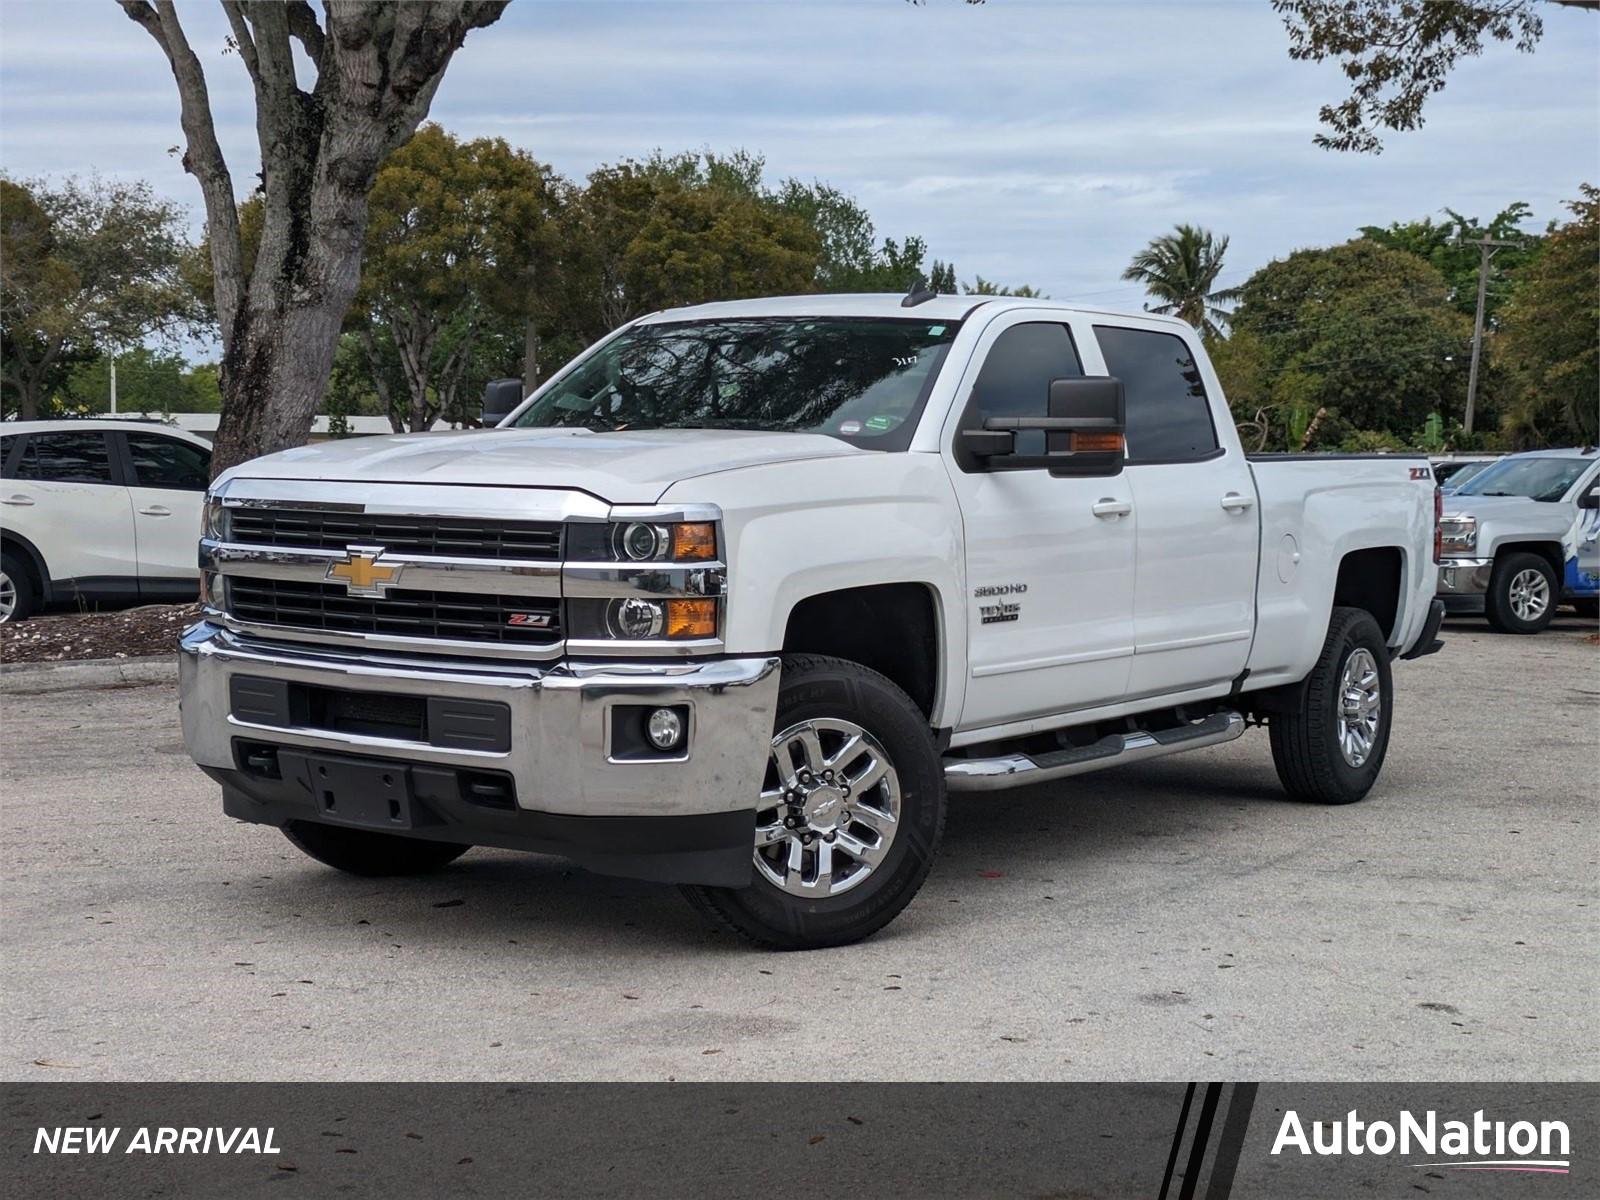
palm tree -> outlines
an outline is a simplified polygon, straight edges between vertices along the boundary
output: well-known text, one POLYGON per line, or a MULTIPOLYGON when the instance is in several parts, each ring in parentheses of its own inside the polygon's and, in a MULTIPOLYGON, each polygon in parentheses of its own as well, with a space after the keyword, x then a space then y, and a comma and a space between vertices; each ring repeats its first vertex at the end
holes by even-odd
POLYGON ((1230 240, 1225 236, 1216 239, 1210 231, 1179 223, 1173 232, 1156 238, 1135 256, 1121 278, 1142 284, 1159 303, 1145 306, 1150 311, 1180 317, 1209 337, 1221 336, 1220 324, 1231 316, 1223 305, 1237 297, 1240 289, 1213 290, 1230 240))

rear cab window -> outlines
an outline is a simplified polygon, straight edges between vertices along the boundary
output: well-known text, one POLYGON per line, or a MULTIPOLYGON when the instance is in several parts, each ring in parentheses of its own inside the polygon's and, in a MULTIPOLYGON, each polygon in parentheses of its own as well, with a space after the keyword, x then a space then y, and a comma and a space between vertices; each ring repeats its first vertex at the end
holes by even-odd
POLYGON ((1222 454, 1199 366, 1185 339, 1166 332, 1096 324, 1095 331, 1109 374, 1124 383, 1127 409, 1126 426, 1127 464, 1202 462, 1222 454))

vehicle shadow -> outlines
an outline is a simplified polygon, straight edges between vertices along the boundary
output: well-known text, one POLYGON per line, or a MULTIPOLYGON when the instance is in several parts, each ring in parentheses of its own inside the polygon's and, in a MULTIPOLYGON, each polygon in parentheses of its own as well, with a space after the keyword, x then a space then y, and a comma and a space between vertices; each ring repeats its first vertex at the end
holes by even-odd
MULTIPOLYGON (((379 927, 399 945, 503 946, 566 954, 651 955, 674 951, 719 954, 750 952, 747 942, 713 925, 683 901, 674 887, 602 876, 551 856, 477 849, 440 872, 415 878, 374 880, 342 875, 305 860, 287 859, 288 868, 258 883, 253 894, 270 915, 285 919, 313 912, 379 927)), ((1180 765, 1173 761, 1144 764, 991 795, 952 796, 943 848, 924 892, 918 921, 891 923, 874 941, 929 936, 984 918, 978 907, 937 901, 960 900, 966 880, 995 872, 1017 878, 1069 877, 1076 869, 1149 853, 1152 844, 1193 856, 1237 834, 1239 812, 1258 805, 1286 803, 1269 768, 1208 755, 1180 765)))

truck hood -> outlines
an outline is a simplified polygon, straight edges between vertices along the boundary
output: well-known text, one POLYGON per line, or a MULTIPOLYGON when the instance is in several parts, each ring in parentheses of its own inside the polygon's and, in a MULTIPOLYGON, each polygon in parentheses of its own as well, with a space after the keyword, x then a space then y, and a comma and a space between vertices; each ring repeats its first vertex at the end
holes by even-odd
POLYGON ((1491 521, 1499 523, 1512 522, 1526 527, 1532 532, 1564 529, 1572 522, 1572 505, 1561 502, 1542 502, 1518 496, 1448 495, 1443 497, 1443 510, 1445 514, 1465 514, 1475 516, 1481 524, 1491 521))
POLYGON ((672 483, 712 473, 772 463, 872 454, 825 435, 696 429, 596 432, 580 429, 493 429, 366 437, 318 443, 252 460, 229 472, 229 477, 339 481, 430 483, 577 489, 612 503, 654 503, 672 483))

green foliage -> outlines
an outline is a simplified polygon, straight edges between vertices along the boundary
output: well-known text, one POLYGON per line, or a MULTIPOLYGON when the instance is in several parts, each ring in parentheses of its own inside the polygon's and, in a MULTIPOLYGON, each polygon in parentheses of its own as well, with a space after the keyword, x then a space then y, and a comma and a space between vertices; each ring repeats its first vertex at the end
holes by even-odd
POLYGON ((971 295, 996 296, 1011 296, 1021 298, 1047 298, 1042 292, 1029 285, 1020 285, 1012 286, 1002 285, 986 279, 978 274, 971 283, 963 285, 963 293, 971 295))
POLYGON ((133 346, 152 336, 174 338, 193 329, 202 312, 180 268, 188 251, 183 210, 157 197, 147 183, 111 181, 96 177, 86 182, 72 177, 57 183, 0 179, 0 285, 6 300, 0 320, 0 369, 6 410, 32 417, 65 382, 73 364, 87 362, 96 355, 133 346))
POLYGON ((1215 238, 1209 231, 1180 223, 1173 232, 1155 238, 1133 258, 1121 278, 1142 284, 1157 303, 1148 307, 1156 313, 1178 316, 1208 336, 1217 338, 1230 313, 1224 306, 1238 295, 1235 289, 1216 289, 1216 279, 1221 272, 1229 238, 1215 238))
MULTIPOLYGON (((1531 52, 1544 31, 1535 0, 1271 0, 1289 32, 1291 58, 1319 62, 1336 59, 1352 87, 1343 102, 1321 107, 1319 117, 1329 132, 1316 135, 1315 142, 1324 148, 1377 153, 1382 145, 1377 129, 1414 130, 1423 124, 1422 109, 1428 96, 1442 89, 1457 61, 1479 55, 1486 41, 1514 41, 1519 51, 1531 52)), ((1591 0, 1559 0, 1565 3, 1589 4, 1591 0)))
POLYGON ((499 138, 462 142, 435 124, 426 125, 384 164, 372 189, 361 285, 347 326, 357 329, 375 390, 397 429, 427 429, 441 412, 462 412, 461 389, 473 374, 480 330, 496 317, 533 317, 537 279, 555 260, 550 170, 499 138), (393 386, 396 361, 401 386, 393 386))
POLYGON ((1503 419, 1503 432, 1513 445, 1521 446, 1600 441, 1600 416, 1597 412, 1597 382, 1600 378, 1600 222, 1600 189, 1586 183, 1580 190, 1580 198, 1569 205, 1574 219, 1551 229, 1540 254, 1517 275, 1494 348, 1496 361, 1509 371, 1519 387, 1503 419))
POLYGON ((1485 304, 1486 326, 1493 329, 1501 306, 1509 291, 1508 277, 1536 257, 1542 240, 1540 235, 1524 233, 1519 227, 1531 213, 1530 205, 1520 201, 1509 205, 1485 225, 1446 207, 1447 221, 1436 222, 1427 217, 1419 221, 1397 222, 1386 227, 1366 226, 1361 228, 1362 237, 1387 247, 1413 254, 1434 266, 1445 278, 1453 306, 1470 317, 1475 313, 1481 251, 1478 246, 1461 243, 1484 238, 1521 241, 1522 245, 1498 248, 1491 257, 1485 304))
MULTIPOLYGON (((191 367, 181 354, 138 346, 116 354, 118 413, 165 415, 177 412, 219 412, 221 402, 217 364, 203 363, 191 367)), ((86 414, 109 412, 111 356, 102 355, 78 364, 71 370, 56 400, 62 411, 86 414)))
POLYGON ((1233 403, 1261 410, 1278 432, 1271 440, 1295 450, 1334 445, 1350 430, 1368 430, 1406 440, 1435 412, 1451 417, 1462 410, 1470 322, 1451 305, 1447 283, 1437 269, 1416 256, 1360 239, 1327 249, 1299 251, 1258 271, 1240 289, 1230 342, 1245 338, 1241 345, 1217 347, 1226 385, 1241 387, 1233 403))

